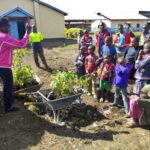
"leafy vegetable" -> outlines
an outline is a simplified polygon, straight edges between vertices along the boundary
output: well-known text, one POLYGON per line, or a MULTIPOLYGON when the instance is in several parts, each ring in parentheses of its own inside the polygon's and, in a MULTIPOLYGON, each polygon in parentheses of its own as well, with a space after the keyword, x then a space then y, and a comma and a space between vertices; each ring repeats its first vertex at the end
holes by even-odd
POLYGON ((23 57, 27 54, 27 50, 25 49, 18 49, 20 50, 15 50, 14 53, 14 60, 13 67, 12 71, 13 69, 13 74, 14 82, 16 86, 23 86, 28 83, 32 82, 33 78, 33 74, 31 66, 27 65, 23 65, 23 57))
POLYGON ((67 71, 69 72, 65 71, 61 72, 62 71, 58 71, 52 75, 51 78, 50 88, 53 90, 58 92, 58 94, 59 92, 61 97, 73 95, 71 94, 74 92, 74 88, 78 86, 80 86, 84 84, 85 85, 87 85, 88 81, 87 83, 88 80, 84 78, 77 79, 76 76, 77 75, 73 72, 67 71))

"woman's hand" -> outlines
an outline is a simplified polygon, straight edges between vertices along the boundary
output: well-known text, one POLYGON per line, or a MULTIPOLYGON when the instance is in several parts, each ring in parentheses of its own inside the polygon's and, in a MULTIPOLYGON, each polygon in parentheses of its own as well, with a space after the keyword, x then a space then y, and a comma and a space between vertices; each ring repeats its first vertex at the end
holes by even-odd
POLYGON ((29 34, 31 33, 32 28, 28 23, 26 26, 26 33, 29 34))

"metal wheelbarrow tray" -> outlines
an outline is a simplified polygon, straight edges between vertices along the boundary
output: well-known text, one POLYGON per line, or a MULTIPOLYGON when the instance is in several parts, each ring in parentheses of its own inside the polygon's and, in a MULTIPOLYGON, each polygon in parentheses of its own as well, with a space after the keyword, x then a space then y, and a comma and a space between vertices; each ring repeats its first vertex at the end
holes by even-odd
POLYGON ((70 96, 57 99, 53 100, 50 100, 49 97, 50 96, 52 92, 49 92, 49 93, 46 97, 45 92, 46 91, 41 91, 43 90, 31 93, 26 93, 28 94, 40 96, 42 98, 41 100, 43 101, 39 102, 28 102, 24 104, 27 105, 31 105, 29 104, 38 105, 44 105, 48 107, 48 108, 52 110, 54 117, 54 122, 57 123, 60 121, 59 118, 59 116, 60 110, 65 108, 69 106, 74 102, 75 102, 75 100, 79 98, 80 100, 80 96, 84 93, 78 93, 74 95, 70 96))

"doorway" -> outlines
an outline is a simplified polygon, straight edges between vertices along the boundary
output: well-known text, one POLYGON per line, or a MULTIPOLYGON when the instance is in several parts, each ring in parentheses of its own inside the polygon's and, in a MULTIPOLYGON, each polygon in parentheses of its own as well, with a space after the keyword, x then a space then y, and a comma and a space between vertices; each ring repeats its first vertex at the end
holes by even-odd
POLYGON ((23 20, 19 20, 17 21, 18 33, 18 38, 21 39, 22 39, 24 35, 26 30, 25 27, 25 21, 23 20))

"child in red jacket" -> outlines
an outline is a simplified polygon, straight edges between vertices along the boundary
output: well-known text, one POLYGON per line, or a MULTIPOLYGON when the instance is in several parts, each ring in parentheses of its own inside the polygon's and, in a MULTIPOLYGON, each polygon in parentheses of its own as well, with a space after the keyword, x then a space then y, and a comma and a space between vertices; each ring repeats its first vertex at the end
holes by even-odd
POLYGON ((99 78, 100 79, 99 82, 99 86, 101 94, 100 102, 108 102, 108 98, 109 98, 112 85, 112 81, 114 72, 114 65, 111 61, 111 56, 109 55, 107 55, 103 57, 103 61, 100 65, 99 78))
POLYGON ((89 82, 88 93, 89 91, 88 95, 91 96, 92 94, 92 81, 94 85, 94 98, 96 99, 97 97, 95 93, 96 93, 96 80, 97 66, 96 61, 98 60, 98 56, 96 56, 94 52, 95 52, 95 47, 94 45, 90 45, 88 48, 89 52, 89 54, 85 59, 85 68, 87 76, 89 76, 89 82))

